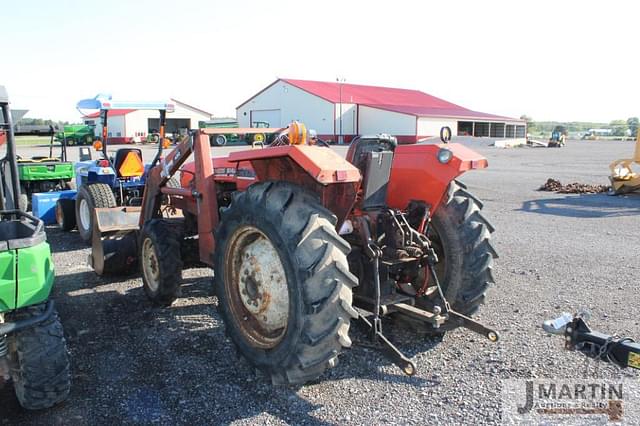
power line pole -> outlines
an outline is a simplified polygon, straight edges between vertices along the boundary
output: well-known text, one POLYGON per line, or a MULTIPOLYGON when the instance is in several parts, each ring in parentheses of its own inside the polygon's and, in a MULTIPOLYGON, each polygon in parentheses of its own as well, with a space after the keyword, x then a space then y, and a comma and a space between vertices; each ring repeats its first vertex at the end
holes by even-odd
POLYGON ((342 85, 346 80, 345 78, 337 77, 336 80, 338 82, 339 88, 339 131, 338 144, 342 144, 344 143, 342 131, 342 117, 343 113, 342 104, 342 85))

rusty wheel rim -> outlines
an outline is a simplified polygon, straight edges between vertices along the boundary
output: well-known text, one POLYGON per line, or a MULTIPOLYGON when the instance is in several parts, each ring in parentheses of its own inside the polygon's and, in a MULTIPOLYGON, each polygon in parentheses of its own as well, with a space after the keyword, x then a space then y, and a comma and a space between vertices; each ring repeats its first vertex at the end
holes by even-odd
POLYGON ((158 259, 152 242, 150 238, 146 238, 143 243, 142 248, 142 260, 143 270, 149 289, 154 292, 158 290, 159 286, 159 280, 160 272, 158 259))
POLYGON ((225 259, 225 290, 231 313, 234 321, 252 346, 267 349, 275 347, 283 338, 287 330, 290 304, 286 274, 280 257, 275 247, 264 233, 252 226, 245 226, 234 232, 227 247, 225 259))

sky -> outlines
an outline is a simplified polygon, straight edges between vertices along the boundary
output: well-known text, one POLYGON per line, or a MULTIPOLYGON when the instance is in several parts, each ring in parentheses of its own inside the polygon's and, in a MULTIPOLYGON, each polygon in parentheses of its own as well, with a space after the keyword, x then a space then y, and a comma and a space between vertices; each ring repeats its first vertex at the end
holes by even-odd
POLYGON ((28 117, 80 121, 75 105, 78 100, 106 92, 121 100, 160 100, 172 97, 220 116, 235 116, 235 107, 279 77, 283 78, 335 81, 338 76, 350 83, 416 89, 478 111, 514 117, 525 114, 536 120, 587 121, 607 122, 640 115, 640 32, 640 1, 557 1, 538 0, 482 1, 322 0, 224 1, 206 0, 72 1, 0 0, 0 39, 3 45, 0 60, 0 84, 6 86, 14 108, 30 109, 28 117))

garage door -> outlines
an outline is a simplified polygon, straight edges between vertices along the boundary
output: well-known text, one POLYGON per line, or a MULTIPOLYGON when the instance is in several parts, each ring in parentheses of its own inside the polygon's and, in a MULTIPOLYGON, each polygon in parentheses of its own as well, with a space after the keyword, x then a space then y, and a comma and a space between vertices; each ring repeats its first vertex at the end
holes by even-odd
POLYGON ((281 127, 281 109, 272 109, 268 110, 250 110, 251 123, 251 127, 256 127, 254 123, 259 122, 265 122, 269 123, 269 127, 281 127))

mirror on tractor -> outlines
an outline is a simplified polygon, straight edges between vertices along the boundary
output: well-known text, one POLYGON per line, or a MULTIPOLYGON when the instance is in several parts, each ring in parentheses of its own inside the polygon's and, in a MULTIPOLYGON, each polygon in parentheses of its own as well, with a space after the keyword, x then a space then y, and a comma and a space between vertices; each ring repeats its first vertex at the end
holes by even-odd
POLYGON ((451 128, 447 126, 443 126, 440 130, 440 138, 442 142, 446 144, 447 143, 451 140, 452 134, 451 128))

